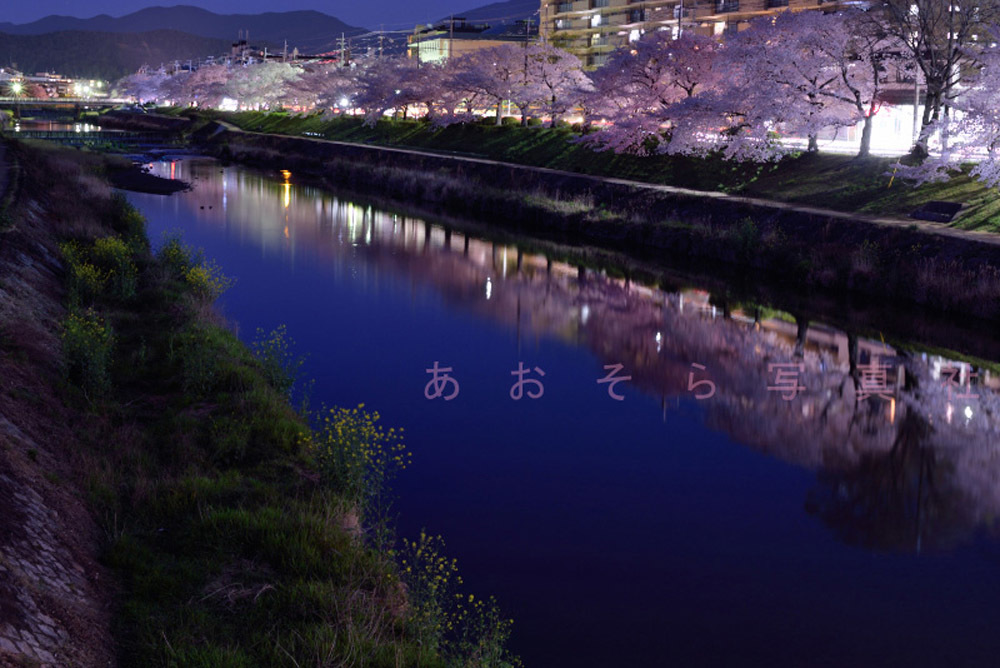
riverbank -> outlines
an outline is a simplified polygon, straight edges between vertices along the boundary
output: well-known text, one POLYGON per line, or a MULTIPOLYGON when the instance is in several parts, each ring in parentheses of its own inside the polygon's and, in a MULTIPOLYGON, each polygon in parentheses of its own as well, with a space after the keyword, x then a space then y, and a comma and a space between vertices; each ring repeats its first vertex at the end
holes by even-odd
POLYGON ((821 290, 852 293, 874 301, 901 301, 993 321, 1000 318, 1000 242, 990 235, 954 232, 893 220, 875 220, 820 210, 586 176, 475 159, 232 130, 220 126, 203 130, 202 140, 219 156, 269 169, 287 169, 300 176, 310 175, 331 188, 367 192, 494 224, 513 231, 573 245, 583 244, 623 251, 664 262, 703 270, 709 266, 721 274, 778 282, 793 290, 821 290))
POLYGON ((956 201, 965 205, 951 225, 959 229, 1000 232, 1000 200, 993 191, 963 173, 946 182, 915 187, 892 177, 896 159, 875 157, 864 159, 824 153, 791 157, 774 164, 758 165, 679 156, 639 156, 594 150, 579 141, 581 132, 569 127, 548 128, 511 125, 497 127, 488 122, 435 128, 421 121, 383 121, 370 128, 357 118, 325 119, 321 117, 257 112, 228 113, 171 109, 161 122, 144 118, 145 127, 158 122, 176 132, 180 127, 176 121, 190 117, 195 127, 206 120, 221 120, 247 131, 313 137, 345 142, 417 149, 451 155, 480 158, 591 175, 679 187, 704 192, 716 192, 858 214, 904 218, 930 201, 956 201))
MULTIPOLYGON (((425 586, 434 546, 424 539, 410 575, 403 575, 385 521, 370 504, 371 494, 385 495, 391 467, 405 462, 405 445, 363 410, 333 412, 315 429, 289 405, 294 362, 281 332, 259 339, 252 354, 218 319, 210 304, 228 282, 216 266, 173 240, 153 255, 140 216, 110 189, 86 153, 13 145, 26 166, 24 199, 18 202, 16 231, 32 223, 46 241, 38 261, 3 240, 8 262, 47 270, 45 286, 30 278, 5 280, 3 298, 26 290, 35 303, 4 302, 2 365, 5 382, 0 414, 18 429, 3 431, 5 453, 17 451, 18 462, 78 504, 49 530, 74 542, 87 565, 67 570, 93 577, 90 591, 71 583, 97 612, 89 626, 102 642, 64 632, 84 650, 107 657, 82 659, 45 638, 11 649, 5 644, 8 616, 0 618, 0 657, 52 665, 105 665, 115 656, 121 665, 268 665, 342 662, 358 665, 453 665, 485 651, 493 652, 498 666, 514 664, 503 648, 509 626, 488 606, 466 611, 425 586), (445 630, 460 614, 485 626, 445 630), (35 438, 22 444, 15 436, 22 431, 35 438)), ((12 478, 12 499, 46 487, 12 478)), ((38 628, 26 607, 13 630, 38 628)), ((4 606, 20 601, 13 591, 0 587, 4 606)), ((50 602, 34 606, 59 622, 50 602)), ((10 481, 2 469, 0 492, 10 481)), ((12 531, 31 523, 15 521, 12 531)), ((47 551, 34 558, 52 560, 47 551)))
MULTIPOLYGON (((196 142, 222 159, 242 161, 268 170, 287 169, 327 187, 383 197, 432 209, 444 215, 472 218, 519 233, 567 244, 596 246, 700 272, 709 268, 721 276, 771 282, 793 292, 825 292, 883 304, 899 302, 985 320, 1000 320, 1000 239, 992 234, 889 216, 872 216, 721 193, 645 183, 454 154, 322 139, 318 130, 398 135, 434 141, 446 132, 495 134, 501 144, 528 133, 559 133, 558 144, 578 157, 583 150, 592 169, 649 169, 656 159, 600 153, 567 142, 567 129, 517 128, 468 125, 436 132, 419 123, 383 122, 370 131, 354 119, 303 118, 275 115, 187 112, 188 128, 196 142), (208 119, 222 116, 273 131, 316 125, 307 137, 249 132, 208 119)), ((719 176, 719 164, 685 158, 663 174, 702 181, 719 176)), ((724 165, 730 184, 764 179, 758 167, 724 165)), ((145 114, 140 121, 176 129, 178 117, 145 114)), ((828 187, 837 174, 821 170, 809 177, 814 187, 828 187)), ((836 191, 850 190, 855 204, 865 201, 855 179, 836 191)), ((114 123, 125 126, 131 122, 129 114, 114 113, 114 123)), ((914 197, 927 197, 927 188, 907 191, 914 197)), ((782 165, 766 178, 780 180, 782 165)), ((997 200, 986 198, 981 214, 997 200)), ((876 159, 863 163, 881 170, 876 159)), ((807 156, 804 160, 831 156, 807 156)))

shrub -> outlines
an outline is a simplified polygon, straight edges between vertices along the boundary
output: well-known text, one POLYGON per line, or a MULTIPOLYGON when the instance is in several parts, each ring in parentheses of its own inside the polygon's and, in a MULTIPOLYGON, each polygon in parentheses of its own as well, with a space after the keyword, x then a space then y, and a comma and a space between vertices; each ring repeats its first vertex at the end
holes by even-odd
POLYGON ((130 204, 125 196, 119 193, 115 193, 112 198, 114 227, 129 245, 132 249, 133 254, 148 250, 149 245, 146 233, 146 222, 141 213, 130 204))
POLYGON ((296 358, 291 355, 290 348, 295 343, 287 335, 286 325, 282 325, 266 335, 263 329, 258 328, 251 346, 254 355, 261 364, 265 378, 272 387, 284 396, 289 397, 305 358, 301 357, 296 358))
POLYGON ((92 264, 87 263, 72 266, 70 281, 70 294, 76 297, 79 302, 91 302, 104 291, 108 278, 107 273, 102 271, 92 264))
POLYGON ((215 262, 205 259, 202 250, 194 250, 184 245, 177 234, 166 235, 163 244, 157 254, 157 258, 174 278, 182 280, 189 286, 196 297, 212 302, 232 286, 233 279, 224 275, 221 269, 215 262))
POLYGON ((114 338, 111 326, 91 309, 81 312, 71 312, 64 323, 62 335, 64 353, 68 378, 79 385, 90 399, 105 394, 110 388, 110 368, 114 343, 114 338))
POLYGON ((233 279, 224 275, 220 267, 213 261, 204 261, 200 264, 189 268, 185 275, 185 280, 197 297, 207 301, 213 301, 223 294, 233 283, 233 279))
POLYGON ((415 625, 422 645, 431 648, 444 656, 449 665, 489 668, 509 668, 522 665, 520 660, 506 649, 514 621, 502 618, 495 599, 482 600, 461 592, 462 580, 459 574, 456 560, 443 557, 444 540, 440 537, 432 537, 422 531, 417 541, 403 540, 399 556, 401 576, 406 587, 410 608, 410 620, 415 625))
POLYGON ((171 273, 176 278, 183 278, 192 267, 200 261, 200 257, 192 257, 192 252, 181 241, 179 235, 165 235, 164 242, 157 254, 157 258, 171 273))
POLYGON ((380 417, 377 412, 368 413, 362 404, 353 409, 331 408, 320 423, 319 429, 305 437, 304 447, 315 459, 325 481, 359 506, 365 521, 375 529, 375 539, 380 547, 386 547, 391 537, 387 524, 390 504, 389 485, 394 476, 409 464, 411 456, 402 440, 402 430, 386 429, 379 423, 380 417))
POLYGON ((126 300, 133 298, 136 293, 138 281, 138 270, 133 260, 134 250, 120 237, 106 237, 94 241, 92 256, 96 264, 106 271, 107 283, 113 296, 119 299, 126 300))
POLYGON ((60 249, 66 264, 67 272, 67 301, 72 309, 82 304, 91 304, 103 291, 107 281, 107 274, 86 260, 86 254, 77 243, 69 242, 60 245, 60 249))

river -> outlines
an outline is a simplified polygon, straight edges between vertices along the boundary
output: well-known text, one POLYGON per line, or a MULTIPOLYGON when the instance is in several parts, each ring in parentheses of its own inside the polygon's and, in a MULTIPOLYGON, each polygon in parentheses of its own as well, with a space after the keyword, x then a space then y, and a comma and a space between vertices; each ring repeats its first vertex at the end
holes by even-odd
POLYGON ((245 341, 284 323, 306 361, 302 375, 315 380, 311 404, 364 405, 404 431, 414 461, 395 484, 400 535, 441 534, 473 594, 494 596, 515 622, 512 645, 529 666, 994 666, 1000 653, 1000 554, 996 518, 1000 516, 1000 368, 987 359, 967 362, 916 341, 889 343, 877 335, 856 337, 817 321, 805 325, 778 311, 749 305, 718 305, 698 285, 666 290, 549 258, 514 242, 495 242, 451 231, 431 220, 295 184, 295 176, 268 175, 203 159, 153 163, 154 174, 193 182, 193 190, 168 197, 130 193, 130 200, 146 215, 153 244, 174 229, 237 280, 218 305, 245 341), (456 382, 430 383, 435 365, 456 382))

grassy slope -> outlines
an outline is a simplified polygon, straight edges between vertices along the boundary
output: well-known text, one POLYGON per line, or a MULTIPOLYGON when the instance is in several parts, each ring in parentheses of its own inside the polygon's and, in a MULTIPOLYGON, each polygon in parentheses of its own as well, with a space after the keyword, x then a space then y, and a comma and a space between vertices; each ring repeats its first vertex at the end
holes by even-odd
POLYGON ((260 666, 283 665, 443 665, 436 648, 421 642, 407 613, 408 603, 395 560, 357 538, 357 501, 322 478, 302 436, 309 430, 257 359, 227 330, 215 322, 207 296, 173 263, 151 255, 141 217, 99 185, 100 159, 72 152, 22 146, 16 149, 22 164, 30 165, 25 197, 44 197, 49 214, 76 249, 67 253, 67 329, 73 318, 110 325, 115 335, 107 378, 93 361, 100 359, 99 337, 83 337, 74 354, 66 343, 64 399, 77 413, 76 431, 83 446, 69 452, 105 537, 104 560, 116 573, 119 588, 116 630, 121 665, 260 666), (94 239, 116 236, 128 250, 118 265, 99 259, 94 239), (135 291, 127 296, 113 287, 125 272, 135 277, 135 291), (95 262, 104 278, 88 285, 80 266, 95 262))
POLYGON ((473 124, 434 129, 418 121, 382 121, 374 128, 364 127, 359 119, 324 120, 317 116, 302 118, 286 114, 243 113, 219 115, 243 129, 294 135, 317 133, 332 140, 402 146, 495 159, 523 164, 705 190, 717 190, 794 203, 869 214, 905 216, 930 200, 962 201, 968 206, 953 224, 960 228, 1000 232, 1000 201, 995 192, 963 174, 947 182, 916 187, 891 177, 894 160, 886 158, 855 159, 849 156, 824 154, 794 156, 774 165, 744 165, 718 160, 668 156, 638 156, 592 151, 588 146, 572 142, 579 136, 568 128, 516 127, 473 124))

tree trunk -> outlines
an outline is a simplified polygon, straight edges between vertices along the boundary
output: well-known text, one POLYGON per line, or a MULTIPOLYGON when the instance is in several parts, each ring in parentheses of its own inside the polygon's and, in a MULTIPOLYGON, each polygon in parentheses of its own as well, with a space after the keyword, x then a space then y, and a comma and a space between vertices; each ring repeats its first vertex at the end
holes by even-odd
POLYGON ((819 151, 818 142, 818 137, 814 134, 810 134, 808 137, 808 142, 807 153, 816 153, 819 151))
POLYGON ((924 102, 924 109, 922 119, 921 128, 916 142, 911 150, 911 155, 920 160, 926 159, 929 154, 929 141, 931 133, 931 126, 938 118, 940 111, 940 94, 928 88, 924 102))
POLYGON ((870 154, 871 143, 873 127, 873 118, 869 115, 865 115, 863 123, 863 128, 860 147, 858 153, 858 157, 868 157, 870 154))
POLYGON ((496 120, 495 125, 500 127, 502 120, 502 107, 503 101, 499 101, 497 104, 496 113, 496 120))

